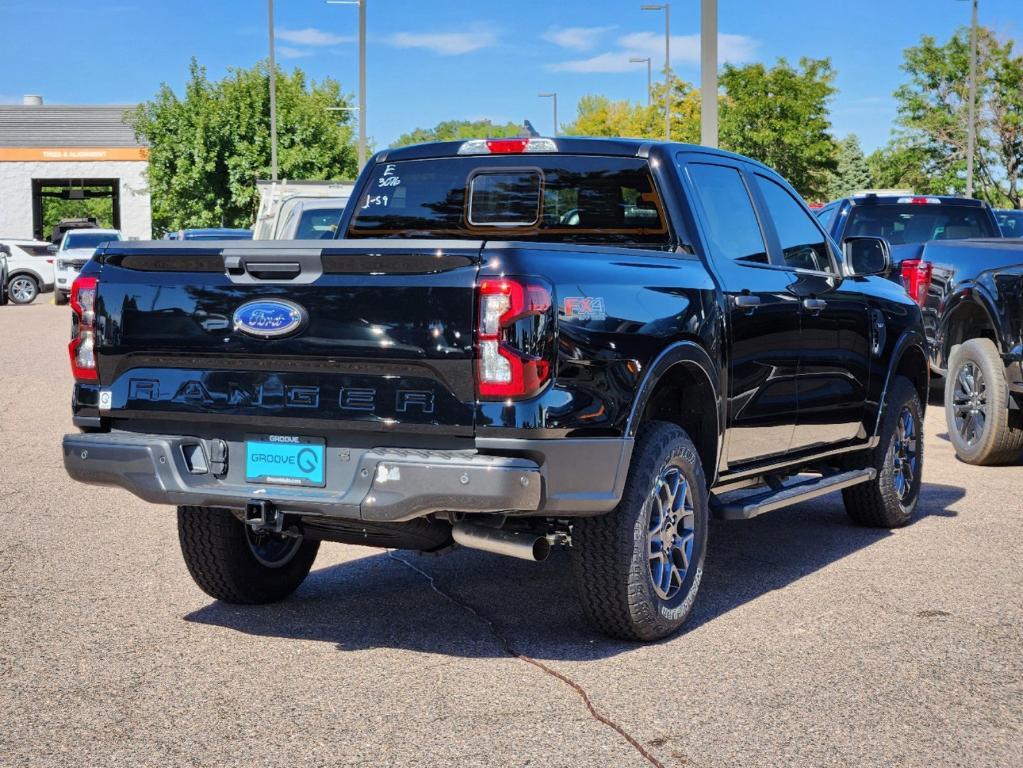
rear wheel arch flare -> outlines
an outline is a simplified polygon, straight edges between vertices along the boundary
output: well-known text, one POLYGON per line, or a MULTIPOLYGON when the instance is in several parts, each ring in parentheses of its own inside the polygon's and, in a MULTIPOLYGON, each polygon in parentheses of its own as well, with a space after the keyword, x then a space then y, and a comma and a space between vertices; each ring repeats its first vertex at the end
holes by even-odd
POLYGON ((720 381, 710 357, 702 347, 694 342, 680 342, 671 346, 655 359, 638 390, 626 432, 634 436, 641 424, 651 420, 657 420, 675 423, 687 432, 695 445, 710 481, 717 465, 722 426, 721 421, 720 381))
POLYGON ((973 338, 991 338, 999 346, 999 341, 992 313, 988 308, 986 299, 975 293, 976 298, 958 297, 952 310, 943 324, 939 363, 942 368, 947 368, 953 347, 973 338))

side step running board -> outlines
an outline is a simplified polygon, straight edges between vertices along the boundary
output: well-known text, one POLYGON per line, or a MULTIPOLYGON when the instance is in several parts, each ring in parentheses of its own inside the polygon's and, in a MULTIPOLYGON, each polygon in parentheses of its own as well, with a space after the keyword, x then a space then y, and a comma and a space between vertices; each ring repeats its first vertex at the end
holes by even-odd
POLYGON ((717 518, 728 520, 736 520, 752 518, 757 515, 818 497, 825 494, 874 479, 876 475, 875 468, 866 468, 827 475, 802 481, 723 502, 712 497, 711 508, 717 518))

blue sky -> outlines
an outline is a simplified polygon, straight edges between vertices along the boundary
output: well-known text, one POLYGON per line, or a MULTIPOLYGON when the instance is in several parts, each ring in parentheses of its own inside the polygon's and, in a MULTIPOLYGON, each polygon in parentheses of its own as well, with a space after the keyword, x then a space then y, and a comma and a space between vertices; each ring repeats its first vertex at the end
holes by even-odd
MULTIPOLYGON (((653 56, 655 69, 663 64, 663 15, 639 10, 640 0, 521 0, 487 3, 450 0, 368 0, 368 132, 378 148, 414 127, 429 127, 444 119, 488 117, 498 121, 530 119, 543 134, 552 131, 551 101, 537 98, 540 91, 557 91, 561 123, 572 119, 579 96, 600 92, 615 98, 645 99, 645 66, 627 63, 630 56, 653 56)), ((0 102, 19 102, 23 93, 41 93, 48 103, 132 103, 152 97, 162 81, 180 90, 193 55, 217 78, 231 66, 247 66, 267 55, 266 0, 0 0, 0 102)), ((969 3, 952 0, 858 0, 846 3, 813 0, 719 0, 720 58, 771 63, 779 57, 832 57, 839 91, 831 107, 836 136, 855 131, 868 151, 886 141, 895 109, 891 94, 901 81, 902 50, 927 33, 943 39, 969 18, 969 3)), ((347 91, 355 91, 357 8, 312 0, 276 0, 277 53, 283 67, 302 67, 312 78, 335 77, 347 91)), ((673 66, 687 80, 698 82, 699 0, 672 2, 673 66)), ((980 0, 981 22, 1023 45, 1023 0, 980 0)))

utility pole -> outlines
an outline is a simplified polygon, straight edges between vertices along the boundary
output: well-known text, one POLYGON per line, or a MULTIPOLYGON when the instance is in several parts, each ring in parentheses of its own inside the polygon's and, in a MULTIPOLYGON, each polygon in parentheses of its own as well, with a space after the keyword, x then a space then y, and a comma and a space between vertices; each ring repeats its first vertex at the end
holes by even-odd
POLYGON ((276 104, 276 76, 275 53, 274 10, 274 0, 268 0, 269 61, 270 112, 271 168, 271 175, 272 181, 278 181, 277 123, 276 104))
POLYGON ((966 195, 969 199, 974 196, 974 160, 976 140, 976 98, 977 76, 976 72, 977 62, 978 12, 978 0, 972 0, 971 29, 971 49, 969 83, 968 133, 966 195))
POLYGON ((717 0, 701 0, 701 145, 717 148, 718 144, 718 98, 717 45, 717 0))
POLYGON ((647 70, 647 102, 648 108, 652 103, 652 61, 651 57, 633 57, 629 59, 629 63, 645 63, 647 70))
POLYGON ((553 113, 554 129, 553 136, 558 137, 558 122, 557 99, 557 92, 551 92, 549 93, 539 93, 537 97, 544 98, 552 98, 553 104, 553 113))
POLYGON ((670 142, 671 134, 671 108, 672 104, 671 93, 670 35, 670 2, 656 5, 642 5, 640 10, 649 11, 664 11, 665 19, 665 84, 666 88, 665 97, 665 140, 670 142))
POLYGON ((360 172, 367 162, 366 105, 366 6, 367 0, 326 0, 328 5, 356 5, 359 9, 358 28, 359 43, 358 58, 359 81, 358 90, 358 163, 360 172))

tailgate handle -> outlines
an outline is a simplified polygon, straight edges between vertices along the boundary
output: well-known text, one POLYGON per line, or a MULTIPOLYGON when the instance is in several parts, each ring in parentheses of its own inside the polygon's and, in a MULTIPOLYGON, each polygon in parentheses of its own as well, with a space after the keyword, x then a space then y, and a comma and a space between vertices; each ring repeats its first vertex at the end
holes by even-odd
POLYGON ((297 262, 246 262, 244 266, 247 273, 256 279, 273 280, 287 280, 297 278, 301 273, 301 265, 297 262))

